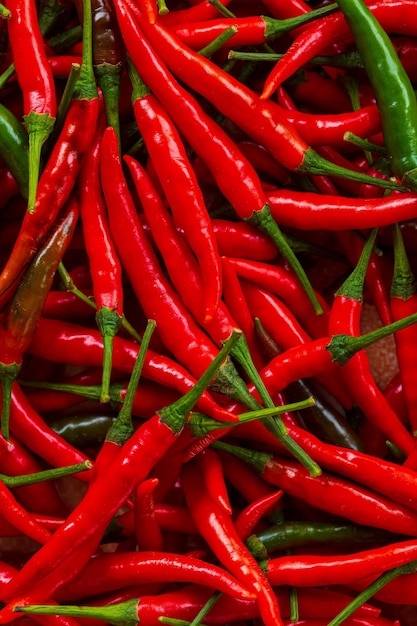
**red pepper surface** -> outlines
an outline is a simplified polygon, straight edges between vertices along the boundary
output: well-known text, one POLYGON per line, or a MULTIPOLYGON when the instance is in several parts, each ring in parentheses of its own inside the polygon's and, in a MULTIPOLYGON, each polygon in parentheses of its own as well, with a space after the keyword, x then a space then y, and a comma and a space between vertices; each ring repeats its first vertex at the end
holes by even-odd
MULTIPOLYGON (((162 268, 144 232, 134 203, 125 180, 117 147, 117 142, 113 129, 108 126, 103 137, 101 152, 101 172, 103 189, 108 208, 111 231, 122 263, 129 277, 134 291, 147 317, 156 321, 158 332, 165 345, 180 362, 194 375, 199 376, 205 369, 218 352, 217 347, 202 330, 193 317, 186 308, 163 273, 162 268), (141 268, 140 274, 137 266, 141 268)), ((248 404, 249 408, 257 409, 257 403, 248 392, 246 387, 231 364, 225 364, 217 376, 229 376, 228 389, 239 401, 248 404)), ((221 393, 222 383, 218 380, 220 384, 218 388, 221 393)))
POLYGON ((184 465, 181 479, 187 503, 196 526, 222 564, 234 574, 251 592, 255 594, 261 616, 266 626, 283 624, 277 601, 272 589, 266 582, 263 574, 256 561, 250 554, 236 532, 231 517, 227 514, 214 502, 206 491, 202 475, 198 468, 191 461, 184 465))
POLYGON ((85 243, 92 277, 94 297, 97 306, 96 321, 103 338, 104 350, 103 361, 102 402, 109 402, 108 388, 111 376, 112 349, 113 339, 122 324, 124 294, 122 280, 122 268, 110 232, 105 204, 100 187, 100 174, 99 170, 100 146, 104 125, 99 123, 93 145, 87 155, 80 174, 78 185, 80 200, 81 217, 85 243))
POLYGON ((248 450, 244 448, 236 448, 218 441, 215 446, 223 450, 233 452, 256 467, 264 480, 282 489, 291 496, 301 498, 307 503, 314 507, 348 519, 357 523, 396 532, 407 535, 415 536, 417 529, 417 517, 416 512, 389 499, 375 493, 370 490, 328 473, 324 472, 319 476, 313 477, 298 463, 267 453, 248 450))
MULTIPOLYGON (((3 596, 16 601, 17 597, 27 593, 36 595, 39 591, 33 585, 34 579, 40 581, 58 567, 64 568, 64 576, 54 579, 53 590, 57 589, 80 571, 93 553, 111 519, 130 496, 136 487, 144 480, 155 465, 176 441, 183 428, 189 412, 196 402, 199 396, 211 380, 215 371, 221 364, 237 337, 235 335, 219 353, 187 396, 179 400, 180 404, 166 408, 143 423, 127 441, 122 445, 108 468, 104 468, 96 480, 91 482, 90 487, 81 502, 72 511, 64 523, 56 532, 48 543, 30 559, 8 585, 3 596), (97 502, 106 503, 101 509, 101 515, 97 518, 97 502), (83 558, 78 558, 81 549, 83 558), (76 561, 70 556, 76 556, 76 561)), ((0 621, 3 616, 8 621, 13 602, 0 611, 0 621)), ((39 583, 40 588, 46 585, 44 581, 39 583)))
POLYGON ((180 136, 169 115, 132 69, 131 74, 133 89, 133 107, 136 121, 150 157, 156 166, 156 171, 167 201, 176 220, 184 230, 188 242, 199 262, 205 289, 205 316, 207 321, 211 319, 219 303, 221 292, 221 267, 217 246, 203 195, 190 163, 180 136))

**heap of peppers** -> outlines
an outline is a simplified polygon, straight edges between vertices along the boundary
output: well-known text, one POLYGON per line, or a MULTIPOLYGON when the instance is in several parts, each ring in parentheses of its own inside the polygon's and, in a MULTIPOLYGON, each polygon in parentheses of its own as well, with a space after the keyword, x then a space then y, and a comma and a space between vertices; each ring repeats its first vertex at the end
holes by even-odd
POLYGON ((59 626, 205 625, 240 626, 415 626, 417 619, 417 9, 415 0, 218 0, 7 0, 0 7, 0 326, 1 431, 0 436, 0 624, 59 626))

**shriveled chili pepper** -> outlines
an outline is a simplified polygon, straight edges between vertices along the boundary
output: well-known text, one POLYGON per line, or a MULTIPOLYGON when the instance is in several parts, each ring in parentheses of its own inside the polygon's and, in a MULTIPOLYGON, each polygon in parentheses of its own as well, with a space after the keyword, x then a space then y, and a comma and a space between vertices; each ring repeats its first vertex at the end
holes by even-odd
MULTIPOLYGON (((7 586, 7 595, 9 599, 28 592, 37 592, 33 589, 34 571, 38 580, 57 566, 64 563, 78 549, 87 544, 92 552, 100 539, 98 535, 103 531, 113 516, 135 488, 149 473, 152 468, 176 440, 183 427, 189 412, 202 392, 211 380, 215 371, 223 361, 237 337, 237 334, 225 345, 187 396, 182 398, 168 409, 164 409, 141 425, 132 436, 120 449, 110 466, 94 481, 79 505, 75 507, 64 524, 44 547, 45 551, 38 551, 32 560, 31 558, 7 586), (101 509, 101 515, 97 519, 96 510, 97 502, 106 502, 106 507, 101 509)), ((85 564, 80 562, 78 566, 72 564, 73 578, 85 564)), ((3 611, 7 614, 10 610, 6 607, 3 611)), ((55 588, 60 587, 58 579, 55 588)))
POLYGON ((122 279, 122 268, 111 236, 106 212, 106 208, 100 187, 100 144, 104 125, 99 124, 94 141, 87 155, 80 173, 78 186, 80 198, 80 210, 85 243, 92 277, 95 301, 97 306, 96 321, 103 338, 103 374, 101 402, 109 402, 108 390, 111 376, 112 346, 114 336, 119 330, 122 323, 124 297, 122 279))
POLYGON ((141 80, 133 67, 129 66, 133 89, 132 98, 136 121, 150 156, 157 165, 157 173, 166 197, 175 218, 183 227, 189 244, 198 258, 205 287, 205 316, 207 320, 211 319, 219 303, 221 291, 221 278, 220 261, 211 224, 201 191, 190 164, 184 146, 178 133, 169 116, 141 80))
POLYGON ((85 12, 86 26, 84 30, 85 44, 83 51, 83 62, 75 96, 67 113, 62 131, 52 151, 40 178, 37 190, 37 199, 33 211, 25 214, 20 231, 9 259, 0 276, 0 294, 4 297, 5 292, 16 284, 27 264, 36 253, 42 241, 69 197, 74 187, 76 177, 79 172, 83 156, 89 148, 93 139, 100 105, 95 84, 91 60, 91 19, 88 21, 89 10, 85 12))
POLYGON ((29 166, 28 209, 31 213, 35 207, 40 166, 41 150, 43 144, 53 129, 57 112, 55 86, 52 73, 48 63, 42 36, 38 23, 36 3, 32 1, 8 0, 7 5, 11 12, 8 29, 16 73, 24 96, 24 117, 29 139, 29 166))
POLYGON ((260 613, 265 624, 282 624, 279 607, 275 596, 271 588, 265 582, 264 576, 255 560, 249 553, 237 534, 230 516, 224 513, 210 497, 206 491, 202 475, 196 466, 191 461, 184 465, 181 477, 182 484, 189 509, 198 529, 222 564, 228 569, 246 586, 254 593, 258 604, 260 613))
POLYGON ((70 203, 63 217, 52 234, 35 257, 25 274, 6 310, 2 319, 0 328, 2 349, 1 366, 2 398, 2 435, 7 441, 9 434, 9 420, 11 387, 21 368, 23 357, 34 335, 39 317, 59 263, 69 244, 79 214, 78 203, 74 201, 70 203))
POLYGON ((313 478, 295 462, 285 460, 268 453, 240 448, 219 441, 214 444, 216 448, 232 453, 245 460, 257 468, 264 480, 279 487, 292 496, 299 497, 314 507, 340 516, 357 523, 396 532, 407 535, 415 535, 417 518, 414 511, 391 500, 372 492, 371 490, 324 472, 319 476, 313 478))

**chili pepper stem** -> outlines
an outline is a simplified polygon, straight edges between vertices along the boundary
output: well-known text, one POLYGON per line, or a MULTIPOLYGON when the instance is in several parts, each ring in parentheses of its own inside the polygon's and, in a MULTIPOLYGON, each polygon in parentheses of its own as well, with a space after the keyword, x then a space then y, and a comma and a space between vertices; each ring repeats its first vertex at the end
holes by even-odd
POLYGON ((331 340, 326 349, 332 354, 332 360, 336 362, 340 365, 347 363, 353 355, 377 341, 390 335, 417 322, 417 313, 409 316, 358 337, 353 337, 349 335, 334 335, 331 340))
POLYGON ((94 72, 103 95, 107 124, 115 129, 120 147, 120 132, 119 109, 120 87, 120 81, 122 70, 122 64, 114 65, 106 63, 94 66, 94 72))
POLYGON ((20 371, 21 365, 17 363, 6 364, 0 363, 0 373, 2 396, 1 430, 2 435, 7 442, 9 439, 9 424, 11 400, 11 392, 12 386, 20 371))
POLYGON ((401 185, 394 181, 370 176, 366 174, 348 169, 337 165, 319 156, 314 150, 310 148, 304 154, 304 158, 302 163, 297 169, 297 171, 317 175, 323 175, 336 176, 361 183, 368 184, 387 189, 391 189, 399 191, 408 191, 408 187, 401 185))
POLYGON ((31 474, 27 474, 16 476, 7 476, 0 473, 0 481, 10 488, 13 488, 27 485, 31 485, 50 480, 52 480, 66 476, 72 475, 76 473, 91 469, 94 465, 88 460, 81 463, 68 466, 50 469, 31 474))
POLYGON ((52 132, 56 118, 47 113, 40 114, 32 110, 29 114, 24 117, 29 139, 29 179, 28 202, 28 211, 33 213, 35 206, 38 181, 39 177, 41 154, 42 147, 46 140, 52 132))
POLYGON ((287 241, 285 236, 273 218, 270 211, 269 205, 265 205, 261 210, 255 211, 247 221, 255 226, 270 237, 281 253, 291 266, 296 275, 303 287, 311 303, 316 314, 319 315, 323 313, 322 307, 316 295, 304 270, 287 241))
POLYGON ((76 606, 68 605, 55 606, 53 605, 36 605, 18 606, 14 607, 14 611, 23 613, 53 615, 62 615, 100 619, 115 626, 134 626, 139 623, 137 609, 139 601, 138 598, 114 605, 102 607, 76 606))
POLYGON ((103 357, 103 364, 102 387, 100 402, 105 403, 110 401, 109 389, 111 376, 112 360, 112 352, 113 340, 121 326, 123 317, 114 310, 107 307, 102 307, 96 314, 96 322, 103 339, 103 346, 104 350, 103 357))

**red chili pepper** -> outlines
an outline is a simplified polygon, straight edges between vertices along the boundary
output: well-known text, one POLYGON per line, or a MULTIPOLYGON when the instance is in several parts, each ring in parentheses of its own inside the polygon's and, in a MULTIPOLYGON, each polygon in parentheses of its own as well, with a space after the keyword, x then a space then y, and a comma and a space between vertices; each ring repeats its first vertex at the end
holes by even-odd
MULTIPOLYGON (((117 147, 117 141, 113 130, 110 126, 104 133, 101 150, 101 167, 102 183, 109 214, 110 228, 122 263, 131 281, 132 287, 147 317, 156 321, 159 334, 165 345, 180 362, 189 368, 190 372, 197 376, 201 374, 217 353, 217 348, 205 334, 187 310, 170 284, 163 274, 160 264, 145 234, 138 218, 136 209, 125 180, 117 147), (138 263, 142 268, 141 274, 137 273, 138 263)), ((247 391, 246 387, 231 365, 228 372, 225 366, 221 368, 221 374, 228 377, 228 391, 234 394, 238 402, 247 403, 250 408, 256 408, 256 403, 247 391)), ((219 390, 221 392, 222 384, 220 380, 219 390)))
MULTIPOLYGON (((81 560, 77 567, 71 560, 71 556, 87 545, 91 555, 111 519, 141 481, 145 479, 154 466, 176 440, 183 427, 189 412, 193 407, 199 396, 212 379, 214 373, 227 355, 237 338, 236 334, 221 350, 203 375, 189 393, 168 409, 163 410, 142 424, 121 448, 108 468, 103 470, 99 477, 93 482, 79 505, 74 508, 63 525, 56 532, 48 543, 31 558, 7 586, 7 595, 9 599, 15 598, 23 593, 37 593, 32 583, 35 579, 39 581, 58 566, 65 566, 66 560, 71 562, 73 577, 78 573, 86 561, 81 560), (101 509, 101 514, 97 518, 97 502, 106 503, 101 509)), ((61 579, 57 577, 54 588, 58 589, 61 579)), ((11 607, 5 607, 4 614, 8 615, 11 607)))
MULTIPOLYGON (((380 430, 401 449, 406 453, 410 453, 414 446, 413 438, 394 412, 377 386, 371 372, 369 360, 364 350, 354 355, 343 368, 344 380, 354 403, 358 405, 375 428, 380 430)), ((329 330, 331 334, 344 333, 357 337, 360 333, 360 324, 361 318, 363 285, 367 268, 377 231, 375 228, 363 249, 359 262, 352 273, 336 293, 329 321, 329 330)))
POLYGON ((130 75, 133 87, 133 107, 137 124, 151 158, 157 165, 157 174, 168 202, 175 218, 184 230, 188 242, 199 260, 205 289, 205 314, 207 320, 211 319, 219 303, 221 291, 221 279, 220 262, 216 244, 209 217, 200 188, 196 179, 181 139, 168 114, 146 87, 131 66, 130 75), (165 141, 160 141, 158 137, 163 137, 165 141))
POLYGON ((417 195, 413 193, 394 194, 385 198, 373 199, 342 198, 292 190, 281 190, 277 192, 271 192, 267 193, 272 215, 280 224, 304 230, 314 230, 318 229, 331 230, 338 230, 365 229, 385 226, 393 223, 415 219, 417 195))
POLYGON ((2 387, 2 435, 7 441, 9 434, 9 420, 11 387, 21 368, 24 356, 32 340, 46 298, 53 281, 56 270, 69 244, 79 214, 78 203, 75 201, 70 203, 61 220, 32 261, 17 289, 4 312, 0 326, 0 341, 2 348, 2 353, 0 367, 0 375, 2 387))
MULTIPOLYGON (((100 334, 92 329, 65 322, 40 318, 35 336, 30 347, 30 352, 57 363, 63 363, 86 367, 94 366, 99 368, 102 363, 103 346, 100 334)), ((181 366, 170 358, 148 350, 146 356, 143 372, 143 376, 170 388, 175 389, 182 393, 187 393, 195 383, 195 379, 181 366)), ((116 336, 113 348, 113 365, 116 370, 131 374, 139 349, 138 344, 116 336)), ((208 393, 204 393, 198 403, 199 409, 203 411, 215 419, 226 421, 233 420, 233 415, 214 401, 208 393)))
POLYGON ((34 0, 7 0, 7 6, 11 13, 8 25, 8 30, 15 68, 24 99, 24 117, 29 137, 29 177, 28 210, 32 212, 35 206, 40 165, 41 147, 53 129, 57 112, 55 87, 52 72, 46 56, 45 48, 40 28, 38 24, 37 9, 34 0))
POLYGON ((266 514, 271 511, 272 507, 281 499, 284 493, 281 489, 253 502, 240 512, 234 521, 236 530, 240 538, 244 541, 253 533, 256 526, 262 517, 266 514))
POLYGON ((15 287, 25 267, 37 251, 48 230, 53 226, 60 211, 67 201, 74 187, 83 157, 91 145, 94 136, 100 104, 96 90, 91 62, 91 41, 88 35, 89 29, 87 22, 85 30, 85 45, 83 51, 83 61, 76 96, 72 101, 66 116, 63 128, 39 180, 36 203, 32 212, 26 212, 12 252, 0 276, 0 294, 4 301, 11 289, 15 287))
POLYGON ((112 352, 113 339, 122 324, 123 308, 123 299, 122 268, 111 236, 106 212, 106 208, 100 187, 100 174, 99 169, 100 145, 103 129, 103 124, 99 124, 93 144, 86 157, 80 174, 78 186, 80 198, 81 217, 86 249, 88 255, 93 285, 94 297, 97 306, 96 321, 102 335, 104 348, 103 355, 103 373, 101 402, 109 402, 108 388, 111 376, 112 352))
POLYGON ((135 535, 140 551, 163 551, 163 538, 161 530, 156 517, 154 497, 153 494, 154 490, 158 484, 158 480, 154 478, 146 480, 139 485, 135 492, 134 512, 135 528, 135 535))
POLYGON ((232 520, 210 497, 206 491, 203 476, 192 461, 184 465, 181 479, 188 507, 200 533, 206 540, 220 562, 236 576, 256 597, 260 613, 265 625, 275 625, 282 624, 279 607, 274 593, 267 583, 256 561, 250 554, 236 532, 232 520))
POLYGON ((282 489, 291 496, 302 499, 313 507, 342 517, 357 523, 396 532, 407 535, 414 535, 416 531, 417 517, 416 512, 391 500, 346 480, 325 472, 319 476, 313 477, 299 464, 268 453, 239 448, 220 442, 215 442, 215 447, 236 455, 257 468, 264 480, 282 489))
POLYGON ((207 490, 211 497, 224 512, 230 515, 232 512, 224 476, 221 460, 215 450, 208 448, 196 457, 196 462, 204 478, 204 482, 207 490))
MULTIPOLYGON (((408 261, 399 226, 396 224, 394 232, 394 245, 395 263, 391 289, 391 309, 394 320, 404 317, 417 310, 417 294, 415 288, 414 276, 408 261)), ((415 369, 415 361, 412 357, 412 349, 416 335, 416 329, 412 327, 395 335, 396 350, 404 396, 406 401, 411 428, 414 432, 417 427, 417 399, 413 373, 415 369)))
MULTIPOLYGON (((66 513, 67 509, 59 497, 54 485, 49 481, 45 481, 22 487, 16 489, 15 493, 19 500, 29 511, 50 515, 54 515, 58 517, 66 513)), ((33 474, 39 472, 43 469, 41 465, 35 457, 17 440, 12 436, 7 443, 5 439, 0 438, 0 448, 2 451, 0 458, 0 471, 4 474, 12 476, 16 476, 24 474, 33 474)))

